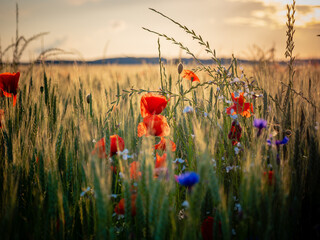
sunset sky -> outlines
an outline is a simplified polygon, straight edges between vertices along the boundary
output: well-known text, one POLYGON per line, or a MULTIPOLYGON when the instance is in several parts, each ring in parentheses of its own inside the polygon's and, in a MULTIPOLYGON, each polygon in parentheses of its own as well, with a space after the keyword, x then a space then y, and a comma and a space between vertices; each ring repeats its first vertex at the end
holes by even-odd
MULTIPOLYGON (((286 5, 292 1, 270 0, 127 0, 18 0, 19 8, 19 33, 27 38, 41 32, 50 32, 49 34, 36 41, 28 47, 23 56, 23 61, 35 59, 43 49, 55 47, 74 52, 74 55, 59 56, 60 59, 69 58, 92 60, 104 57, 150 56, 157 56, 157 36, 145 31, 142 26, 173 37, 187 46, 198 56, 202 58, 209 57, 202 48, 185 33, 170 21, 151 11, 147 8, 154 8, 172 18, 194 30, 210 43, 211 47, 216 50, 218 57, 230 57, 232 53, 239 58, 247 58, 252 59, 256 52, 254 44, 265 51, 274 46, 276 50, 276 60, 284 59, 286 37, 285 33, 286 11, 286 5)), ((297 0, 295 47, 295 54, 299 58, 320 58, 320 32, 320 0, 297 0)), ((0 36, 2 50, 11 43, 15 37, 15 1, 9 0, 0 0, 0 36)), ((161 49, 163 57, 179 57, 180 53, 179 48, 161 38, 161 49)), ((12 51, 3 58, 11 59, 12 51)))

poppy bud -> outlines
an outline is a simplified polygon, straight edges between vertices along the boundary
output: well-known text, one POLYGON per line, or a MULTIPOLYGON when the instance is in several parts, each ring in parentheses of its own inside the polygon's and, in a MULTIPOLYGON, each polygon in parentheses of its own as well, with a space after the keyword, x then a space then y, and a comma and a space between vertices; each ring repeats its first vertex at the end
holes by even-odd
POLYGON ((86 98, 88 104, 92 101, 92 97, 91 93, 87 95, 86 98))
POLYGON ((42 86, 40 86, 40 92, 43 93, 44 89, 44 87, 42 86))
POLYGON ((183 70, 183 66, 181 62, 180 62, 178 66, 178 74, 181 74, 183 70))

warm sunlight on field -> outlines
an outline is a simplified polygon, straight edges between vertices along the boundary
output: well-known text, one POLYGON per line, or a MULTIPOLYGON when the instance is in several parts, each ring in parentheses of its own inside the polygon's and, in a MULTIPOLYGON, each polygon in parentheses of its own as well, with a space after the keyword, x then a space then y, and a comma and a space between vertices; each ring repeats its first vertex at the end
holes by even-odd
MULTIPOLYGON (((295 25, 296 10, 304 12, 303 16, 312 16, 319 9, 293 2, 287 8, 286 27, 281 27, 286 40, 283 52, 286 61, 277 61, 277 50, 273 47, 267 49, 256 46, 251 48, 251 59, 238 59, 233 55, 223 59, 202 35, 155 9, 149 10, 183 32, 205 51, 210 58, 200 59, 201 54, 195 53, 184 43, 171 36, 144 27, 145 33, 158 37, 155 47, 158 57, 121 57, 91 60, 60 60, 61 55, 69 53, 59 48, 41 49, 37 58, 25 63, 23 58, 29 45, 47 34, 39 33, 30 38, 20 35, 17 23, 15 41, 4 48, 0 48, 0 239, 204 239, 320 239, 320 130, 319 117, 320 97, 320 61, 316 59, 298 59, 295 54, 295 31, 303 21, 295 25), (165 41, 184 51, 178 58, 168 59, 162 55, 165 41)), ((249 1, 253 15, 227 18, 240 23, 265 26, 270 12, 278 13, 282 5, 276 0, 268 1, 249 1)), ((99 12, 96 7, 105 4, 98 0, 70 0, 64 3, 78 9, 88 7, 88 13, 99 12)), ((246 1, 224 0, 222 4, 233 4, 241 10, 246 1)), ((21 18, 28 16, 27 10, 23 10, 21 18)), ((316 53, 316 45, 309 44, 306 53, 311 46, 316 53)), ((126 25, 113 23, 120 29, 126 25)), ((275 28, 281 23, 271 22, 275 28)), ((18 4, 16 15, 18 24, 18 4)))

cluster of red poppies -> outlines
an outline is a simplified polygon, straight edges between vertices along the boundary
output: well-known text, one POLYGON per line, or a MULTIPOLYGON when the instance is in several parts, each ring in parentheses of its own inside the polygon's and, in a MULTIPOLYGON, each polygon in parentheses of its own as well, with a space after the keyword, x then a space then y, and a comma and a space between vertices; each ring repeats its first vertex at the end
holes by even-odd
MULTIPOLYGON (((165 116, 160 115, 167 105, 168 101, 164 96, 152 93, 148 93, 142 96, 140 104, 141 114, 143 118, 143 122, 139 123, 137 130, 139 137, 146 136, 156 136, 161 137, 160 142, 153 147, 157 150, 166 151, 169 147, 172 151, 176 151, 176 145, 172 140, 164 138, 170 134, 170 128, 168 124, 165 116)), ((165 152, 161 157, 157 152, 156 156, 155 169, 155 176, 158 176, 160 169, 166 168, 166 156, 165 152)))
MULTIPOLYGON (((102 159, 108 158, 113 156, 123 151, 124 151, 125 145, 124 141, 120 136, 116 135, 113 135, 109 137, 110 143, 110 149, 108 155, 106 152, 106 145, 105 140, 106 139, 102 138, 97 142, 96 142, 94 150, 92 151, 92 155, 95 155, 102 159)), ((141 173, 142 172, 138 172, 138 163, 135 161, 130 164, 130 179, 134 179, 138 178, 141 173)), ((115 208, 115 212, 118 214, 123 215, 124 213, 125 207, 124 198, 119 201, 115 208)), ((132 207, 131 208, 133 217, 136 213, 135 206, 135 202, 136 196, 134 193, 131 197, 131 203, 132 207)), ((112 165, 111 169, 116 175, 117 173, 117 167, 112 165)))
MULTIPOLYGON (((249 118, 253 112, 253 107, 252 103, 246 103, 246 99, 244 97, 244 93, 242 92, 239 97, 235 97, 234 93, 233 92, 231 96, 234 104, 226 109, 226 113, 230 115, 234 115, 239 114, 244 117, 249 118)), ((232 144, 235 145, 239 142, 242 134, 242 129, 239 122, 235 119, 232 123, 230 131, 228 135, 228 139, 232 140, 232 144)))
MULTIPOLYGON (((164 96, 157 94, 151 93, 147 93, 141 97, 140 105, 141 115, 143 117, 143 121, 139 123, 137 129, 138 137, 147 136, 155 136, 161 138, 159 143, 155 144, 154 149, 164 152, 168 149, 172 151, 176 151, 176 145, 173 141, 166 138, 170 133, 170 128, 167 121, 166 116, 160 115, 167 106, 168 100, 164 96)), ((156 178, 160 175, 164 173, 166 169, 166 162, 167 154, 165 153, 161 156, 156 152, 155 170, 154 177, 156 178)), ((141 177, 141 172, 139 170, 139 162, 133 161, 130 165, 130 179, 136 180, 141 177)), ((195 73, 189 70, 185 70, 181 71, 181 77, 194 82, 200 82, 199 78, 197 77, 195 73)), ((125 206, 125 200, 121 199, 114 209, 117 214, 122 215, 124 214, 125 206)), ((136 213, 136 208, 135 204, 136 200, 136 195, 134 192, 131 196, 131 213, 134 217, 136 213)))

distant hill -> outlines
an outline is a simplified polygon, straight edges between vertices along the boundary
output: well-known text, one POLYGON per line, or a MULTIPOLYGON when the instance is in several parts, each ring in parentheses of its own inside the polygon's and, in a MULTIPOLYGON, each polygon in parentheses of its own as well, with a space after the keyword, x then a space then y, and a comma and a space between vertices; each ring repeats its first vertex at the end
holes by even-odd
MULTIPOLYGON (((74 64, 101 65, 106 64, 129 65, 152 64, 159 64, 159 58, 137 57, 123 57, 121 58, 111 58, 94 60, 90 61, 66 60, 46 60, 45 63, 52 64, 65 64, 69 65, 74 64)), ((316 64, 320 64, 320 59, 311 59, 299 60, 295 60, 296 64, 309 64, 307 63, 316 64)), ((198 64, 193 58, 182 58, 181 62, 185 64, 198 64)), ((180 61, 179 59, 168 59, 162 58, 162 62, 168 64, 166 63, 178 64, 180 61)), ((256 61, 247 60, 241 59, 237 59, 238 63, 245 64, 252 64, 259 63, 256 61)), ((214 64, 214 61, 210 59, 199 59, 205 65, 210 65, 214 64)), ((226 64, 230 63, 231 59, 229 58, 221 58, 221 63, 226 64)), ((279 61, 278 64, 285 64, 288 62, 283 61, 279 61)), ((40 65, 40 61, 35 63, 40 65)), ((22 64, 28 64, 27 62, 22 64)))

